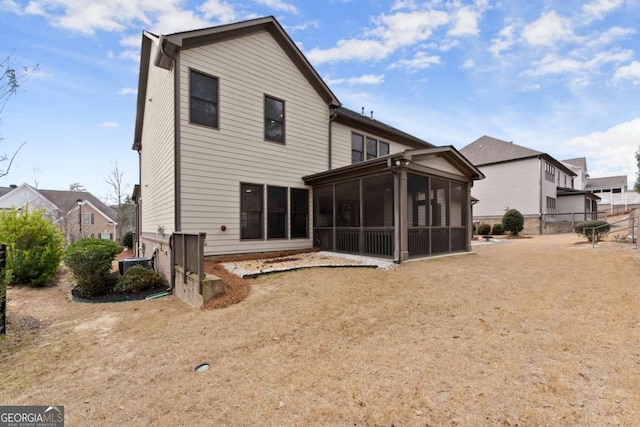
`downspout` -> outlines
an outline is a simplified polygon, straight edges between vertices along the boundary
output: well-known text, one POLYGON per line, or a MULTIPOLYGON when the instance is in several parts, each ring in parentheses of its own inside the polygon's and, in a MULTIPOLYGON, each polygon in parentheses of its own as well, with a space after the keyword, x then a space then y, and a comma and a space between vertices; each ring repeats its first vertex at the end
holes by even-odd
MULTIPOLYGON (((179 112, 179 65, 177 57, 169 54, 165 49, 166 36, 161 36, 159 42, 159 48, 162 54, 173 60, 174 86, 173 90, 174 128, 174 231, 180 231, 181 218, 180 217, 180 196, 179 192, 180 176, 179 137, 180 136, 179 127, 179 121, 180 117, 179 112)), ((171 252, 170 261, 170 286, 169 291, 172 291, 175 285, 175 265, 173 258, 172 240, 170 235, 169 242, 169 247, 171 252)))
POLYGON ((339 107, 331 105, 330 108, 331 111, 329 119, 328 128, 328 170, 332 170, 332 124, 335 119, 337 115, 337 110, 339 107))
POLYGON ((400 218, 400 200, 399 196, 400 186, 400 177, 397 170, 393 166, 392 160, 389 158, 387 161, 387 169, 391 170, 393 175, 394 191, 394 248, 393 259, 394 263, 399 263, 400 259, 400 223, 399 225, 400 218))
POLYGON ((543 216, 542 211, 542 207, 543 187, 543 180, 542 176, 543 172, 542 165, 542 159, 543 158, 539 157, 539 234, 542 235, 543 231, 542 220, 543 216))

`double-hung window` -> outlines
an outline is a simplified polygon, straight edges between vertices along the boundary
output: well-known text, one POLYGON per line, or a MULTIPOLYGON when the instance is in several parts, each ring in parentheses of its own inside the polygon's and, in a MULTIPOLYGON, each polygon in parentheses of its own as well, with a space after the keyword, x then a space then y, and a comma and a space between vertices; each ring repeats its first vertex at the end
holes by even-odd
POLYGON ((264 127, 264 137, 266 140, 283 143, 285 142, 285 108, 284 101, 265 95, 264 102, 264 112, 265 116, 264 127))
POLYGON ((268 186, 267 191, 267 204, 268 208, 267 215, 267 238, 286 238, 287 220, 287 187, 276 187, 268 186))
POLYGON ((352 163, 360 162, 364 160, 364 139, 363 135, 352 133, 352 163))
POLYGON ((190 70, 189 88, 190 106, 190 122, 199 124, 215 128, 218 128, 218 79, 214 77, 204 74, 194 70, 190 70))
POLYGON ((372 137, 354 133, 351 134, 352 149, 352 164, 367 160, 373 159, 379 157, 388 155, 390 150, 390 146, 388 142, 380 141, 372 137))
POLYGON ((263 236, 263 186, 252 184, 241 184, 240 213, 241 219, 240 239, 261 239, 263 236))
POLYGON ((290 188, 290 209, 291 213, 290 236, 292 238, 309 238, 309 197, 307 189, 290 188))

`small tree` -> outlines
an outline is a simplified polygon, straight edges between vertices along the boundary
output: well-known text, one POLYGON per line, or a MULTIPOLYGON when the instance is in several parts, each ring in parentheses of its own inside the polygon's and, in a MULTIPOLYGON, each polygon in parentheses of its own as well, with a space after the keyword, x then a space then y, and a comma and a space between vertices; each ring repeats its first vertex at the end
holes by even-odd
POLYGON ((64 261, 67 266, 72 272, 79 284, 71 291, 77 297, 90 297, 99 295, 108 294, 112 289, 115 282, 110 279, 110 271, 112 263, 116 255, 116 246, 113 241, 91 238, 87 238, 80 240, 69 246, 65 255, 64 261))
POLYGON ((610 231, 611 224, 605 221, 599 220, 588 221, 579 223, 575 225, 574 230, 577 234, 584 235, 589 241, 593 241, 594 237, 598 241, 605 235, 610 231))
POLYGON ((126 247, 130 249, 133 247, 133 231, 128 231, 123 234, 121 241, 121 244, 126 247))
POLYGON ((524 227, 524 218, 522 214, 516 209, 510 209, 503 215, 502 222, 502 227, 504 231, 507 231, 516 236, 524 227))
POLYGON ((27 283, 33 286, 43 286, 55 276, 63 255, 63 233, 45 217, 43 210, 29 210, 28 207, 19 211, 15 209, 0 212, 0 241, 7 243, 7 269, 11 276, 11 283, 27 283))
POLYGON ((491 231, 491 225, 486 223, 483 223, 478 226, 478 234, 482 235, 483 236, 489 235, 491 231))

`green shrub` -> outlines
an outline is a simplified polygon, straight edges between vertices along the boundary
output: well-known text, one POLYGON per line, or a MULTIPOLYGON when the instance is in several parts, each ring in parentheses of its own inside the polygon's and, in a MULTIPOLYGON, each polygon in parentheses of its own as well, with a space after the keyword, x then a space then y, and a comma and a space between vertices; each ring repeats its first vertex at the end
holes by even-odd
POLYGON ((593 220, 575 224, 574 231, 579 234, 584 235, 590 241, 592 241, 594 236, 595 236, 597 242, 601 237, 610 231, 611 226, 608 222, 599 220, 593 220), (593 227, 597 227, 597 229, 593 229, 593 227))
POLYGON ((78 282, 72 293, 78 297, 89 297, 106 294, 110 293, 113 287, 113 281, 110 276, 110 270, 116 254, 116 246, 114 242, 107 240, 91 238, 84 238, 69 246, 64 259, 66 265, 72 272, 78 282))
POLYGON ((501 223, 497 223, 493 225, 493 226, 491 234, 494 235, 502 235, 504 232, 501 223))
POLYGON ((503 230, 511 233, 516 236, 524 227, 524 218, 522 214, 516 209, 510 209, 503 215, 502 222, 502 226, 503 230))
POLYGON ((160 273, 149 268, 139 265, 134 265, 129 268, 119 280, 115 287, 114 291, 118 293, 133 293, 142 292, 167 286, 167 281, 160 273))
POLYGON ((489 235, 491 231, 491 225, 484 223, 483 223, 478 226, 478 234, 483 235, 489 235))
POLYGON ((19 211, 15 209, 7 210, 0 212, 0 242, 7 243, 7 251, 6 268, 12 283, 25 283, 34 286, 44 286, 54 277, 59 267, 64 251, 63 233, 45 217, 43 210, 31 210, 27 207, 19 211))
POLYGON ((133 246, 133 231, 126 231, 122 236, 121 240, 121 244, 126 247, 131 249, 133 246))

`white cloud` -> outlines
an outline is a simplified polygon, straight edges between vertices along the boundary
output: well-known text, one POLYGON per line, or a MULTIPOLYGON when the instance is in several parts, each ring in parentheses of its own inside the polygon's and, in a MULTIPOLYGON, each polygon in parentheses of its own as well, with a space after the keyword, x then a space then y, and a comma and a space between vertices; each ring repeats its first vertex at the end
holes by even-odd
POLYGON ((315 64, 320 64, 330 62, 353 60, 381 59, 386 57, 392 50, 379 41, 375 40, 366 40, 350 39, 348 40, 339 40, 336 46, 328 49, 313 48, 307 54, 310 61, 315 64))
POLYGON ((389 15, 382 14, 374 20, 375 25, 373 29, 366 31, 362 38, 356 38, 338 41, 335 47, 326 49, 316 48, 311 49, 307 54, 310 60, 316 64, 341 61, 356 60, 382 59, 398 49, 429 39, 432 35, 433 30, 449 22, 449 17, 447 13, 440 11, 430 10, 409 13, 401 12, 389 15))
POLYGON ((312 20, 314 21, 307 21, 300 24, 294 25, 290 25, 284 26, 285 30, 289 33, 292 33, 298 31, 304 31, 311 28, 316 28, 314 29, 320 28, 320 23, 319 25, 318 21, 312 20))
POLYGON ((600 20, 604 18, 608 13, 620 7, 624 4, 624 0, 596 0, 584 5, 582 9, 586 16, 589 21, 594 20, 600 20))
POLYGON ((515 43, 514 33, 515 33, 515 25, 508 25, 499 32, 497 37, 491 39, 491 44, 489 50, 494 56, 499 57, 503 51, 510 49, 515 43))
POLYGON ((474 69, 476 68, 476 64, 474 60, 472 59, 468 59, 463 63, 462 68, 469 69, 474 69))
POLYGON ((636 33, 636 30, 632 28, 615 27, 611 27, 597 36, 590 40, 585 43, 588 46, 603 46, 608 45, 620 39, 622 39, 636 33))
POLYGON ((137 94, 137 89, 135 88, 126 87, 121 89, 120 90, 118 93, 120 95, 126 95, 133 94, 137 94))
POLYGON ((640 117, 626 122, 618 124, 602 132, 595 132, 588 135, 576 137, 565 141, 565 144, 579 148, 582 155, 587 157, 589 170, 607 175, 621 175, 625 174, 629 176, 629 181, 634 181, 634 176, 637 171, 635 153, 638 147, 638 138, 640 134, 640 117))
POLYGON ((415 0, 396 0, 389 10, 393 11, 403 9, 413 10, 417 9, 417 6, 415 0))
POLYGON ((528 25, 523 29, 522 36, 530 45, 545 46, 549 47, 557 45, 560 42, 569 40, 574 38, 569 21, 560 17, 554 10, 543 15, 537 20, 528 25))
POLYGON ((21 7, 16 1, 12 0, 0 0, 0 10, 2 10, 14 13, 18 13, 21 11, 21 7))
POLYGON ((367 74, 357 77, 347 78, 333 79, 329 78, 325 78, 326 83, 330 85, 335 84, 343 84, 345 83, 351 85, 363 84, 372 85, 376 85, 380 84, 384 82, 384 74, 378 75, 367 74))
POLYGON ((214 19, 220 23, 227 23, 232 22, 237 19, 233 5, 219 0, 208 0, 198 7, 198 10, 203 13, 205 19, 209 20, 214 19))
POLYGON ((527 71, 525 74, 532 75, 565 74, 577 74, 582 72, 586 73, 598 71, 603 66, 610 63, 617 63, 626 62, 633 58, 633 52, 630 50, 620 50, 610 52, 608 51, 598 52, 588 59, 564 58, 557 54, 553 53, 547 53, 541 60, 533 62, 534 68, 527 71))
POLYGON ((271 8, 278 11, 297 14, 298 10, 296 6, 290 3, 280 0, 253 0, 254 2, 271 8))
POLYGON ((437 65, 441 63, 441 60, 439 56, 432 55, 428 55, 424 52, 419 52, 411 59, 402 59, 392 64, 389 68, 392 69, 401 68, 405 69, 410 72, 415 72, 422 69, 427 69, 433 65, 437 65))
POLYGON ((631 80, 635 84, 640 84, 640 62, 636 61, 632 61, 629 65, 623 66, 618 69, 614 75, 614 80, 631 80))
POLYGON ((104 121, 100 126, 104 128, 114 128, 119 127, 119 123, 110 121, 104 121))
POLYGON ((479 12, 472 10, 469 6, 465 6, 455 11, 453 19, 455 24, 448 34, 451 36, 476 35, 479 33, 478 26, 479 12))

